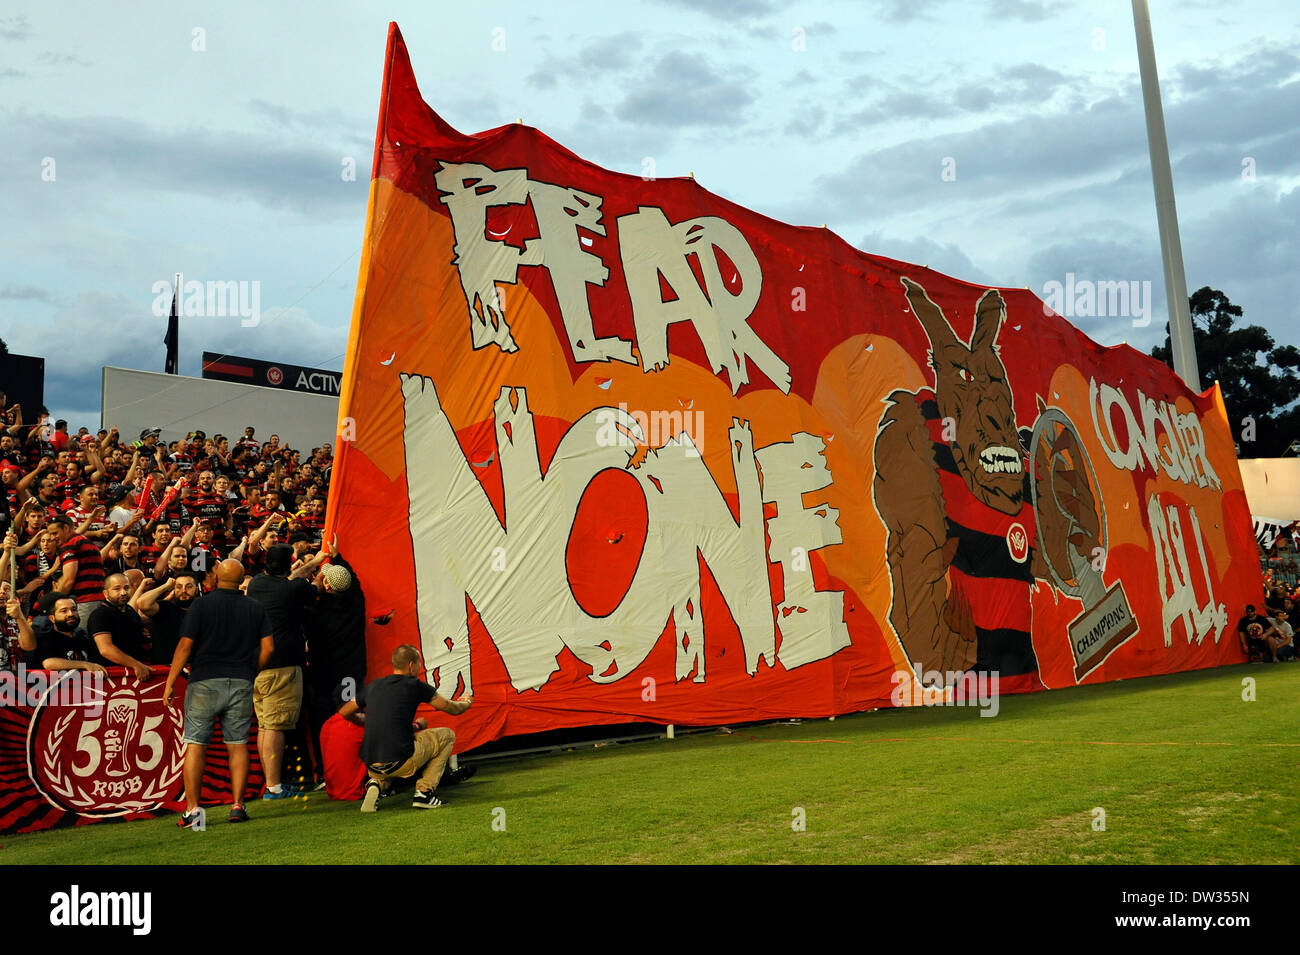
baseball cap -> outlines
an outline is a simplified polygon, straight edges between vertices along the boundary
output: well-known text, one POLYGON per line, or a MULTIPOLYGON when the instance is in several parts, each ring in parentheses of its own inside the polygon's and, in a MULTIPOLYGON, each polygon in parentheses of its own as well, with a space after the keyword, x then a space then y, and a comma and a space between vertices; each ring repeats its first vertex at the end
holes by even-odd
POLYGON ((145 429, 140 432, 140 439, 144 440, 151 436, 156 437, 160 436, 162 430, 155 428, 151 429, 145 429))
POLYGON ((289 543, 292 544, 302 542, 311 542, 313 539, 312 535, 304 531, 296 531, 290 536, 289 543))
POLYGON ((55 591, 47 591, 37 600, 36 609, 38 615, 48 616, 53 613, 54 605, 61 599, 71 599, 71 595, 62 593, 55 591))
POLYGON ((104 493, 103 500, 105 504, 114 504, 126 498, 130 490, 122 483, 115 483, 108 486, 104 493))
POLYGON ((266 552, 265 568, 268 573, 274 576, 280 576, 288 573, 291 567, 293 559, 293 550, 288 544, 275 544, 266 552))
POLYGON ((321 571, 323 577, 333 591, 340 592, 348 589, 352 581, 352 576, 346 568, 336 564, 327 564, 321 571))

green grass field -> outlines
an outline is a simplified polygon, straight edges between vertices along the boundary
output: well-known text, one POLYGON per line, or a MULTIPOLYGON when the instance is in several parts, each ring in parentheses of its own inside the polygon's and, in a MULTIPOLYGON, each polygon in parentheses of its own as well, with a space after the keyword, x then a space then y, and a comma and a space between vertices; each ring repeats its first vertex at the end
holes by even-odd
POLYGON ((408 798, 394 797, 376 815, 360 815, 357 803, 334 803, 322 794, 283 802, 250 801, 251 823, 233 827, 214 809, 206 833, 177 830, 174 817, 1 838, 0 860, 9 864, 394 863, 586 863, 1295 863, 1300 845, 1300 664, 1275 666, 1241 666, 1004 699, 996 719, 965 708, 913 709, 697 734, 540 756, 486 761, 475 779, 446 793, 447 807, 430 811, 412 810, 408 798), (1242 701, 1244 676, 1256 679, 1256 702, 1242 701), (1105 810, 1105 831, 1094 830, 1094 806, 1105 810), (799 808, 807 829, 794 831, 799 808))

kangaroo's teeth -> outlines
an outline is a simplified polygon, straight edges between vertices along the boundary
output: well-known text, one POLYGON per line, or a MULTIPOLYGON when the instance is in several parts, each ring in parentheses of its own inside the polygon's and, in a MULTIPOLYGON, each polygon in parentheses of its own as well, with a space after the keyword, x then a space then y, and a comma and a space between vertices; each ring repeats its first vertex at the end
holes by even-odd
POLYGON ((987 473, 1020 473, 1022 468, 1020 453, 1013 449, 1005 446, 992 446, 982 450, 979 455, 980 462, 987 473))

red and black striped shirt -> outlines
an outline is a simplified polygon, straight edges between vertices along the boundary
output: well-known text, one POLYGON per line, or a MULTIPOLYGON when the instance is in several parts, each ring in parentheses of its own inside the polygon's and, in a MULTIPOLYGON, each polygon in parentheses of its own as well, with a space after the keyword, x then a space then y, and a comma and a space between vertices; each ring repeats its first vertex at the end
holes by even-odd
POLYGON ((65 563, 74 559, 78 564, 76 577, 70 594, 78 603, 103 599, 105 574, 99 548, 82 535, 74 535, 64 545, 60 553, 60 560, 65 563))

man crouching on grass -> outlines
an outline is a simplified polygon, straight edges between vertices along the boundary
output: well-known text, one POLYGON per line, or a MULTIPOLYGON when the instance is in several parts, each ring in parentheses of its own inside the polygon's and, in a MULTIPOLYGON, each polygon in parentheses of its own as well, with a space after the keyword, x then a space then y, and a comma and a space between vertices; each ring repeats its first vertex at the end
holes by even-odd
MULTIPOLYGON (((339 715, 366 728, 360 755, 369 775, 361 811, 368 813, 377 811, 380 796, 385 793, 391 780, 410 777, 420 772, 412 805, 417 808, 436 808, 444 805, 435 793, 453 749, 456 734, 449 728, 429 728, 425 719, 414 720, 418 705, 429 703, 438 710, 457 717, 470 708, 472 699, 467 695, 460 701, 450 701, 437 694, 434 687, 418 679, 423 670, 419 651, 411 645, 401 645, 392 654, 393 673, 364 687, 339 710, 339 715)), ((448 778, 448 783, 461 781, 473 774, 473 768, 467 768, 448 778)))
POLYGON ((205 762, 205 747, 211 736, 216 719, 220 718, 223 740, 227 748, 233 796, 229 822, 248 821, 243 799, 249 772, 248 734, 253 713, 253 680, 258 670, 266 666, 274 650, 272 630, 262 604, 238 592, 245 573, 238 560, 224 560, 216 566, 216 589, 194 600, 185 616, 163 695, 164 704, 172 705, 176 681, 188 662, 191 672, 186 693, 183 741, 186 746, 184 768, 186 810, 177 823, 182 828, 192 828, 201 819, 198 808, 205 762))

